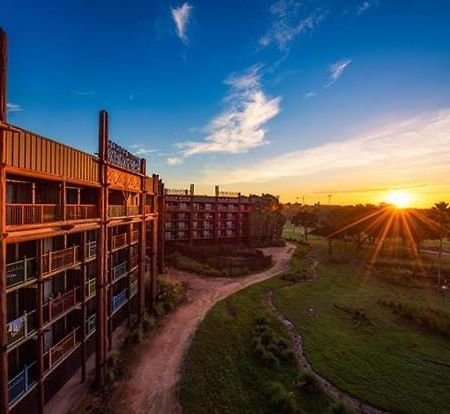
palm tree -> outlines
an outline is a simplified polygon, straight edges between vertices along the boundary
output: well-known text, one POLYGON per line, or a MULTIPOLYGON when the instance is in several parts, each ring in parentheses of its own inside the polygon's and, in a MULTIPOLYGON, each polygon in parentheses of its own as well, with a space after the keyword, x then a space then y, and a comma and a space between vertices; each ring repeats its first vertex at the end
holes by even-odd
POLYGON ((450 207, 449 203, 445 202, 438 202, 433 206, 432 210, 436 218, 436 220, 439 226, 439 243, 438 258, 437 277, 438 289, 441 285, 441 267, 443 247, 443 241, 447 235, 449 231, 450 213, 450 207))

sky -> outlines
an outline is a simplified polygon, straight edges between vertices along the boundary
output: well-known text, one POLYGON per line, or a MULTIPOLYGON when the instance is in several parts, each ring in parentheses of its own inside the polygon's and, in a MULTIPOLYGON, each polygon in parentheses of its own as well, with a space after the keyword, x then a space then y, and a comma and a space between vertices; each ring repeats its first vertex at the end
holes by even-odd
POLYGON ((393 190, 410 193, 414 206, 427 207, 440 200, 450 200, 450 3, 446 0, 254 0, 236 1, 76 0, 0 0, 0 25, 8 32, 9 48, 8 122, 92 153, 97 151, 98 110, 107 110, 110 117, 110 138, 147 160, 147 171, 159 173, 168 188, 186 188, 194 182, 198 193, 212 193, 216 184, 225 190, 279 195, 283 202, 328 203, 330 194, 333 204, 384 202, 393 190))

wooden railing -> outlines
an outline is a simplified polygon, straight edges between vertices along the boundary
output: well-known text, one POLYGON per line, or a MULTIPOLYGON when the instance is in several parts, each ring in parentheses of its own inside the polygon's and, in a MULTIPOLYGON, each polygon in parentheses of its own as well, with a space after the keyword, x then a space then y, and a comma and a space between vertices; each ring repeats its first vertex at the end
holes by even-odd
POLYGON ((92 278, 85 282, 85 295, 88 299, 96 295, 96 278, 92 278))
POLYGON ((76 328, 58 342, 50 348, 44 354, 44 362, 48 362, 45 367, 47 370, 51 368, 68 353, 75 348, 77 341, 76 337, 76 333, 78 328, 76 328))
POLYGON ((139 281, 135 280, 130 283, 130 298, 136 295, 138 290, 138 282, 139 281))
POLYGON ((63 294, 59 294, 54 298, 50 298, 48 302, 43 305, 44 317, 44 321, 46 322, 50 321, 67 310, 74 306, 78 302, 77 293, 79 288, 75 288, 63 294))
POLYGON ((139 231, 137 230, 135 230, 131 232, 131 243, 134 243, 138 241, 139 237, 139 231))
POLYGON ((150 205, 145 205, 145 213, 148 214, 152 213, 152 206, 150 205))
POLYGON ((126 261, 117 265, 112 268, 112 277, 114 281, 126 275, 127 273, 127 263, 126 261))
POLYGON ((108 216, 111 217, 121 217, 126 216, 126 209, 124 205, 109 205, 108 208, 108 216))
POLYGON ((25 366, 23 370, 18 374, 10 380, 8 381, 8 385, 9 405, 11 406, 30 390, 30 389, 36 382, 31 373, 32 369, 36 366, 36 362, 32 362, 31 364, 25 366))
POLYGON ((8 345, 11 345, 17 342, 26 337, 30 334, 36 330, 36 311, 27 312, 7 324, 7 329, 8 345))
POLYGON ((6 217, 7 225, 20 225, 39 224, 56 221, 60 220, 60 207, 56 204, 6 204, 6 217))
POLYGON ((127 206, 126 208, 127 212, 127 216, 132 216, 141 214, 140 213, 140 207, 138 206, 127 206))
POLYGON ((69 220, 93 219, 98 217, 97 212, 97 205, 79 204, 70 204, 66 206, 66 219, 69 220))
POLYGON ((113 235, 112 240, 112 250, 114 250, 122 247, 126 245, 127 245, 127 235, 126 233, 122 233, 122 234, 113 235))
POLYGON ((7 286, 9 287, 23 283, 27 282, 27 281, 36 279, 35 264, 35 258, 23 258, 25 259, 15 262, 7 264, 6 263, 7 282, 7 286))
POLYGON ((91 242, 87 242, 85 246, 85 257, 86 259, 90 259, 96 256, 97 252, 97 241, 89 241, 91 242))
POLYGON ((68 268, 72 267, 79 262, 80 256, 79 254, 80 248, 79 246, 73 246, 68 248, 57 251, 48 252, 43 254, 42 258, 43 262, 43 274, 45 275, 57 271, 61 271, 68 268))
POLYGON ((130 259, 130 269, 131 269, 138 265, 139 261, 139 259, 138 255, 133 255, 130 259))

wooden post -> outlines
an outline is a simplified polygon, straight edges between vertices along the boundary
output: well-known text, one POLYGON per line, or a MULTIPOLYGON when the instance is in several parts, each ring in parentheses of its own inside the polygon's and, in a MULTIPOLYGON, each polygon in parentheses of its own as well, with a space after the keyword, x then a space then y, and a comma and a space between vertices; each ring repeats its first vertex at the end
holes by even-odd
POLYGON ((107 304, 106 289, 106 274, 107 270, 106 263, 106 246, 107 212, 107 176, 106 168, 108 137, 108 119, 106 111, 101 111, 99 115, 99 174, 101 187, 99 192, 98 205, 101 221, 100 227, 97 233, 97 267, 96 306, 96 384, 99 386, 104 386, 105 380, 106 346, 106 339, 105 335, 106 329, 106 308, 107 304))
MULTIPOLYGON (((86 379, 86 278, 87 269, 86 266, 86 232, 84 231, 81 235, 82 253, 81 251, 82 257, 81 291, 80 296, 82 305, 81 312, 81 333, 82 337, 81 360, 81 383, 84 383, 86 379)), ((76 290, 74 290, 74 304, 76 301, 76 290)))
POLYGON ((8 58, 7 53, 7 38, 6 34, 2 28, 0 28, 0 123, 7 123, 7 62, 8 58))
POLYGON ((128 223, 126 233, 127 248, 127 252, 128 270, 126 280, 127 278, 128 292, 128 303, 127 327, 130 328, 131 324, 131 296, 130 298, 131 292, 131 277, 132 253, 132 248, 131 244, 132 240, 132 229, 133 223, 128 223))
POLYGON ((218 244, 219 234, 219 195, 220 191, 219 190, 219 186, 215 185, 215 203, 214 224, 214 244, 218 244))
POLYGON ((166 212, 165 193, 163 181, 159 179, 157 189, 157 193, 154 198, 154 205, 157 201, 155 212, 158 217, 158 253, 157 257, 158 265, 158 273, 162 274, 165 270, 165 222, 166 212))
MULTIPOLYGON (((6 243, 5 239, 6 227, 6 183, 5 160, 5 144, 4 133, 0 126, 0 158, 1 162, 0 169, 0 230, 1 234, 0 247, 0 414, 7 414, 9 409, 8 394, 8 362, 7 347, 8 343, 7 332, 7 295, 6 291, 7 287, 6 258, 6 243)), ((6 41, 4 38, 4 32, 0 31, 0 38, 2 42, 6 41)))
POLYGON ((44 283, 43 276, 43 239, 37 240, 37 253, 36 257, 37 263, 37 345, 38 349, 37 356, 38 378, 38 406, 40 414, 44 413, 45 399, 45 390, 44 367, 43 355, 44 353, 44 331, 43 327, 44 323, 43 312, 43 287, 44 283))
POLYGON ((146 254, 146 199, 147 195, 146 184, 147 177, 146 176, 146 159, 141 159, 141 173, 143 176, 141 179, 141 207, 142 221, 140 224, 139 255, 138 285, 138 313, 137 318, 139 324, 142 320, 145 313, 145 272, 146 266, 145 262, 146 254))

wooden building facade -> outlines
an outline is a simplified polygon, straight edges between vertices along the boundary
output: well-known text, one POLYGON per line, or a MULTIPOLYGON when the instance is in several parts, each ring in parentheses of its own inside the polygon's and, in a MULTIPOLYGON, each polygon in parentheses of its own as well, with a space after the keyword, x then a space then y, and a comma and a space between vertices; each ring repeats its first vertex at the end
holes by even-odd
POLYGON ((107 356, 112 344, 113 330, 124 322, 131 326, 141 320, 147 306, 152 306, 155 297, 157 274, 163 269, 164 237, 162 216, 164 191, 162 182, 157 175, 147 176, 145 160, 139 159, 108 139, 108 114, 102 110, 99 117, 98 155, 88 154, 7 123, 6 86, 7 46, 5 33, 0 30, 0 256, 0 413, 43 412, 45 404, 68 379, 81 367, 81 382, 86 380, 86 360, 95 353, 96 382, 101 386, 104 382, 107 356))

